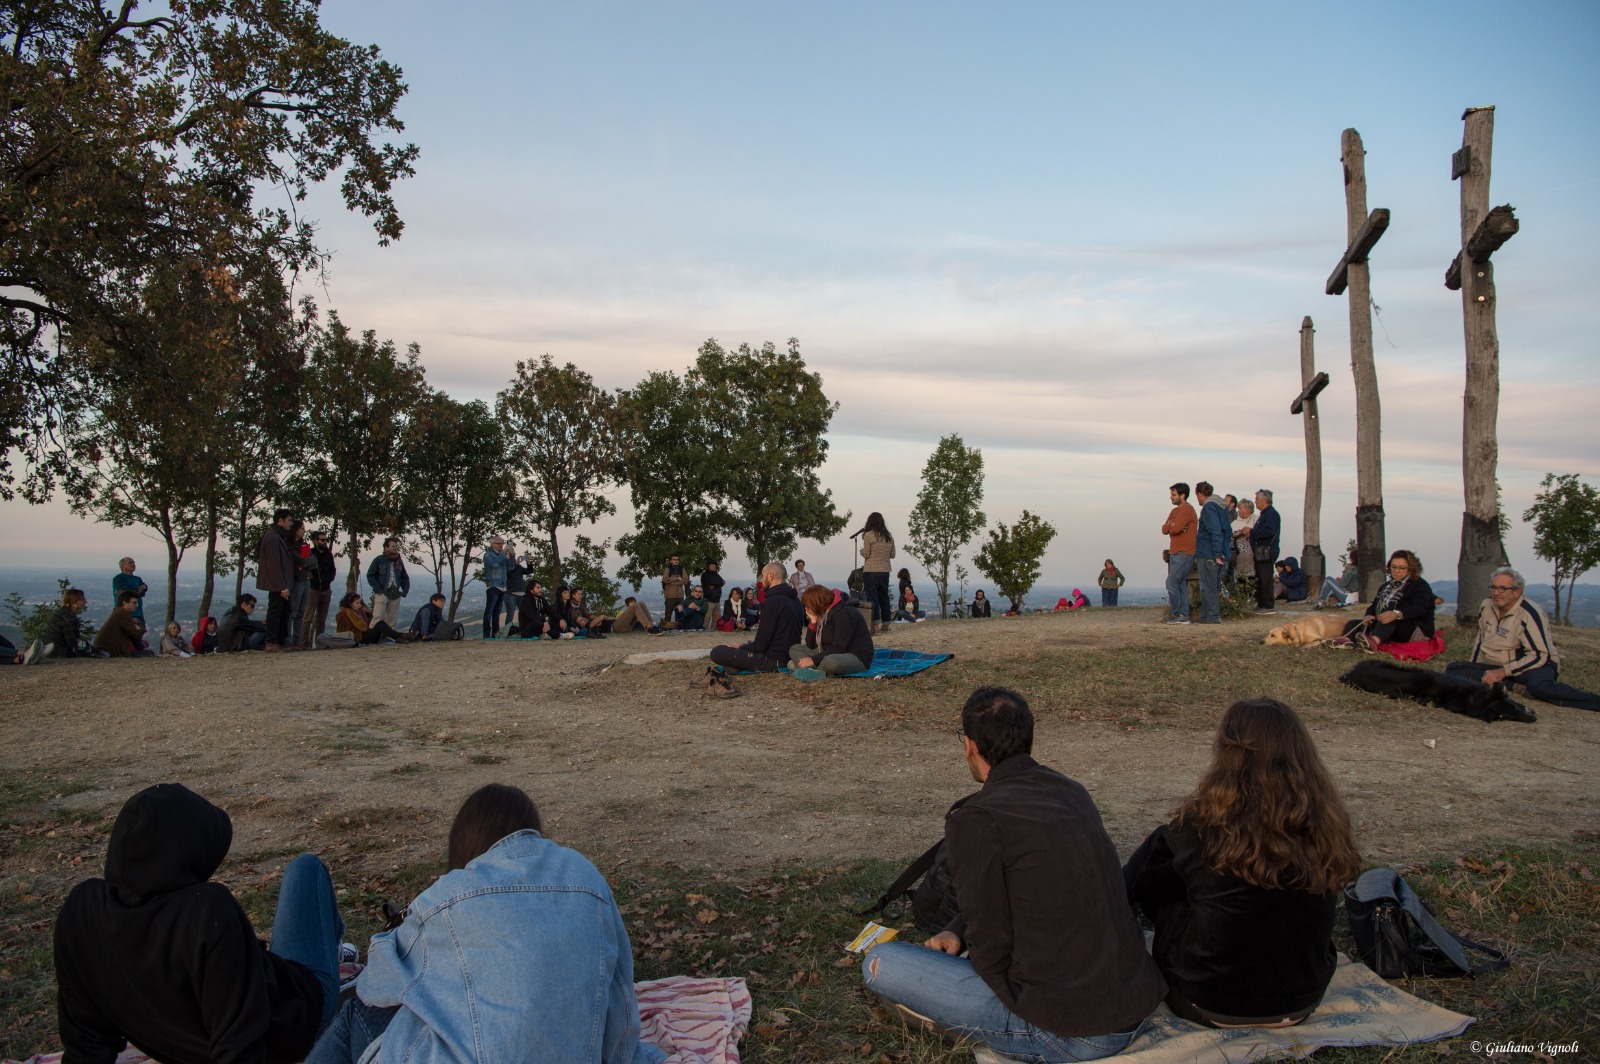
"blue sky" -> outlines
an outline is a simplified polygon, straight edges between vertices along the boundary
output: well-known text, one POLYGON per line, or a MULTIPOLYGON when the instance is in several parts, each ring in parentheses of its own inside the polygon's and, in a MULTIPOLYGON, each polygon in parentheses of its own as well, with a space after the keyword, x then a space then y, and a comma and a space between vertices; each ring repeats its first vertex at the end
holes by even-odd
MULTIPOLYGON (((986 454, 990 519, 1034 509, 1062 531, 1044 564, 1047 583, 1086 582, 1109 555, 1139 584, 1159 582, 1167 483, 1211 479, 1221 491, 1277 490, 1291 552, 1301 544, 1302 434, 1286 405, 1297 390, 1300 317, 1315 318, 1318 364, 1333 380, 1323 398, 1324 546, 1337 549, 1354 531, 1354 420, 1345 301, 1322 292, 1345 241, 1339 134, 1354 125, 1366 141, 1370 205, 1390 207, 1394 221, 1372 258, 1389 546, 1417 549, 1430 576, 1453 577, 1460 525, 1461 310, 1441 278, 1459 243, 1459 191, 1448 175, 1466 106, 1496 105, 1492 202, 1515 204, 1524 230, 1496 256, 1502 357, 1501 470, 1507 509, 1519 518, 1547 470, 1600 479, 1600 303, 1589 290, 1600 232, 1600 6, 1586 3, 1234 4, 477 4, 325 2, 322 17, 336 33, 375 43, 407 72, 406 135, 423 149, 417 177, 398 191, 407 234, 387 249, 323 192, 307 206, 336 257, 318 300, 356 326, 421 346, 432 383, 460 397, 493 398, 518 360, 547 352, 621 388, 656 368, 684 368, 707 336, 733 345, 794 337, 840 407, 823 482, 857 519, 878 508, 902 534, 924 461, 940 435, 957 431, 986 454)), ((48 508, 9 503, 1 565, 157 551, 155 543, 48 508)), ((851 554, 845 541, 801 547, 819 576, 840 583, 851 554)), ((1509 536, 1513 561, 1540 578, 1526 526, 1509 536)), ((601 535, 627 529, 626 492, 621 514, 601 535)))

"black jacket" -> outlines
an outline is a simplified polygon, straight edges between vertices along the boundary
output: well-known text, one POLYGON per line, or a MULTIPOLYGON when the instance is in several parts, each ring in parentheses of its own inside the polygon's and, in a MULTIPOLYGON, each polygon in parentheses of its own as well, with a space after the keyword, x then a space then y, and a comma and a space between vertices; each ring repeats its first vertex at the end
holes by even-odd
POLYGON ((311 554, 313 565, 310 577, 311 587, 319 591, 331 590, 337 574, 337 563, 331 549, 325 546, 319 547, 313 546, 311 554))
POLYGON ((518 603, 517 616, 517 624, 521 638, 535 638, 543 634, 544 628, 550 621, 550 602, 543 596, 536 596, 530 592, 522 596, 518 603))
POLYGON ((266 632, 266 626, 245 613, 241 607, 236 605, 226 610, 219 622, 217 638, 217 649, 221 652, 230 652, 243 651, 248 634, 266 632))
POLYGON ((1133 853, 1123 871, 1128 896, 1155 925, 1154 956, 1165 978, 1193 1004, 1210 1013, 1249 1019, 1283 1018, 1315 1006, 1321 999, 1337 964, 1332 938, 1338 902, 1338 894, 1316 895, 1304 891, 1258 888, 1236 877, 1215 872, 1206 863, 1201 835, 1189 827, 1162 825, 1133 853))
POLYGON ((948 928, 963 937, 976 972, 1009 1010, 1041 1028, 1064 1037, 1101 1035, 1132 1029, 1156 1008, 1166 991, 1126 898, 1120 863, 1092 799, 1081 785, 1025 755, 1015 755, 992 766, 983 788, 945 816, 945 841, 961 915, 948 928))
POLYGON ((1395 581, 1387 581, 1382 585, 1365 612, 1375 621, 1379 613, 1395 610, 1399 612, 1402 620, 1414 623, 1416 632, 1426 639, 1431 639, 1435 633, 1435 595, 1430 585, 1420 577, 1413 577, 1406 580, 1397 589, 1395 581))
POLYGON ((981 617, 992 617, 991 610, 990 601, 986 598, 981 600, 976 599, 972 602, 970 610, 970 616, 974 618, 981 617))
POLYGON ((263 535, 257 548, 257 577, 254 586, 259 590, 276 592, 290 589, 294 583, 295 573, 295 553, 287 531, 277 524, 271 524, 263 535))
POLYGON ((874 647, 868 624, 862 617, 860 610, 851 602, 841 599, 834 604, 819 622, 816 629, 806 629, 804 643, 821 657, 833 654, 850 654, 858 658, 864 666, 870 667, 873 661, 874 647))
POLYGON ((70 607, 61 606, 50 616, 42 635, 43 643, 52 644, 51 657, 77 657, 85 652, 79 648, 82 642, 81 621, 77 612, 70 607))
POLYGON ((708 601, 715 602, 720 601, 725 584, 725 580, 720 574, 707 568, 700 575, 699 580, 708 601))
POLYGON ((765 601, 761 607, 755 639, 750 643, 744 644, 743 649, 777 662, 780 668, 788 663, 790 650, 800 641, 804 622, 803 610, 795 591, 785 583, 768 588, 765 601))
POLYGON ((162 784, 142 790, 127 802, 112 828, 103 879, 90 879, 73 889, 56 920, 54 947, 63 1064, 111 1064, 126 1040, 151 1057, 172 1064, 299 1061, 310 1048, 322 1015, 322 990, 311 970, 269 953, 257 938, 246 915, 225 885, 209 881, 231 845, 231 822, 225 812, 178 784, 162 784))

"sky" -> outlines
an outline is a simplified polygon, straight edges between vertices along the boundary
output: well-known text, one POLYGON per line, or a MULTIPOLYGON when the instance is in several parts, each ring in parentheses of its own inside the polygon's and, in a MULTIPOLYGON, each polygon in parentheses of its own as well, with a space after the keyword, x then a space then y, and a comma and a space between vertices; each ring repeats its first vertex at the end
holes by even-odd
MULTIPOLYGON (((400 113, 421 153, 417 176, 397 188, 405 235, 387 248, 324 187, 303 206, 335 257, 311 295, 351 325, 421 349, 430 383, 462 399, 492 399, 522 360, 548 353, 619 389, 658 369, 684 370, 708 336, 728 346, 794 338, 838 407, 822 479, 854 529, 875 509, 902 540, 925 460, 949 432, 983 450, 990 525, 1032 509, 1059 530, 1043 563, 1044 584, 1088 584, 1108 556, 1138 585, 1160 584, 1169 483, 1209 479, 1222 492, 1276 491, 1286 553, 1300 553, 1305 472, 1303 428, 1287 406, 1300 389, 1299 323, 1314 318, 1317 366, 1332 378, 1319 403, 1325 480, 1320 539, 1331 556, 1355 533, 1354 410, 1346 299, 1322 291, 1347 242, 1339 135, 1353 125, 1364 139, 1370 207, 1389 207, 1393 222, 1370 259, 1389 549, 1414 548, 1430 577, 1454 579, 1461 518, 1461 402, 1464 362, 1460 296, 1442 283, 1459 243, 1459 186, 1449 179, 1465 107, 1496 106, 1491 202, 1514 204, 1523 230, 1495 256, 1501 353, 1500 466, 1512 561, 1534 580, 1546 579, 1522 516, 1548 471, 1600 481, 1600 307, 1586 262, 1600 243, 1600 5, 1585 3, 1110 4, 1064 3, 552 4, 324 0, 324 25, 401 65, 410 88, 400 113)), ((0 566, 52 565, 162 553, 157 539, 18 501, 1 504, 0 566)), ((849 539, 799 547, 820 579, 840 584, 853 561, 849 539)), ((617 516, 587 531, 612 538, 631 527, 624 488, 617 516)), ((731 571, 745 572, 742 544, 730 543, 731 571)))

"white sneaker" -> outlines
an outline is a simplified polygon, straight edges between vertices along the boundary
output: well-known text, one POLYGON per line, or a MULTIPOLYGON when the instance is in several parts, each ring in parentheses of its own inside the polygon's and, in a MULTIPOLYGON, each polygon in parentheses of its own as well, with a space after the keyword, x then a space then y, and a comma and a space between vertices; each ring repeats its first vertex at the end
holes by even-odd
POLYGON ((48 655, 53 648, 53 644, 45 644, 41 647, 40 640, 34 640, 24 652, 22 664, 27 665, 35 664, 43 657, 48 655))
POLYGON ((1004 1055, 984 1045, 978 1045, 973 1047, 974 1064, 1024 1064, 1019 1059, 1004 1055))

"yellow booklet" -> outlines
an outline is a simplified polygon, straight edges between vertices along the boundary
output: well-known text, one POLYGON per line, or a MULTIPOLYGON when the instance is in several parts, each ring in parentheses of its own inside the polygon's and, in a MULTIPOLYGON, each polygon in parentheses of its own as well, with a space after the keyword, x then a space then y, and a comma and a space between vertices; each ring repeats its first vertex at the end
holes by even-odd
POLYGON ((870 951, 874 946, 894 939, 898 933, 896 929, 890 928, 875 922, 869 921, 862 930, 846 948, 848 952, 857 953, 864 953, 870 951))

